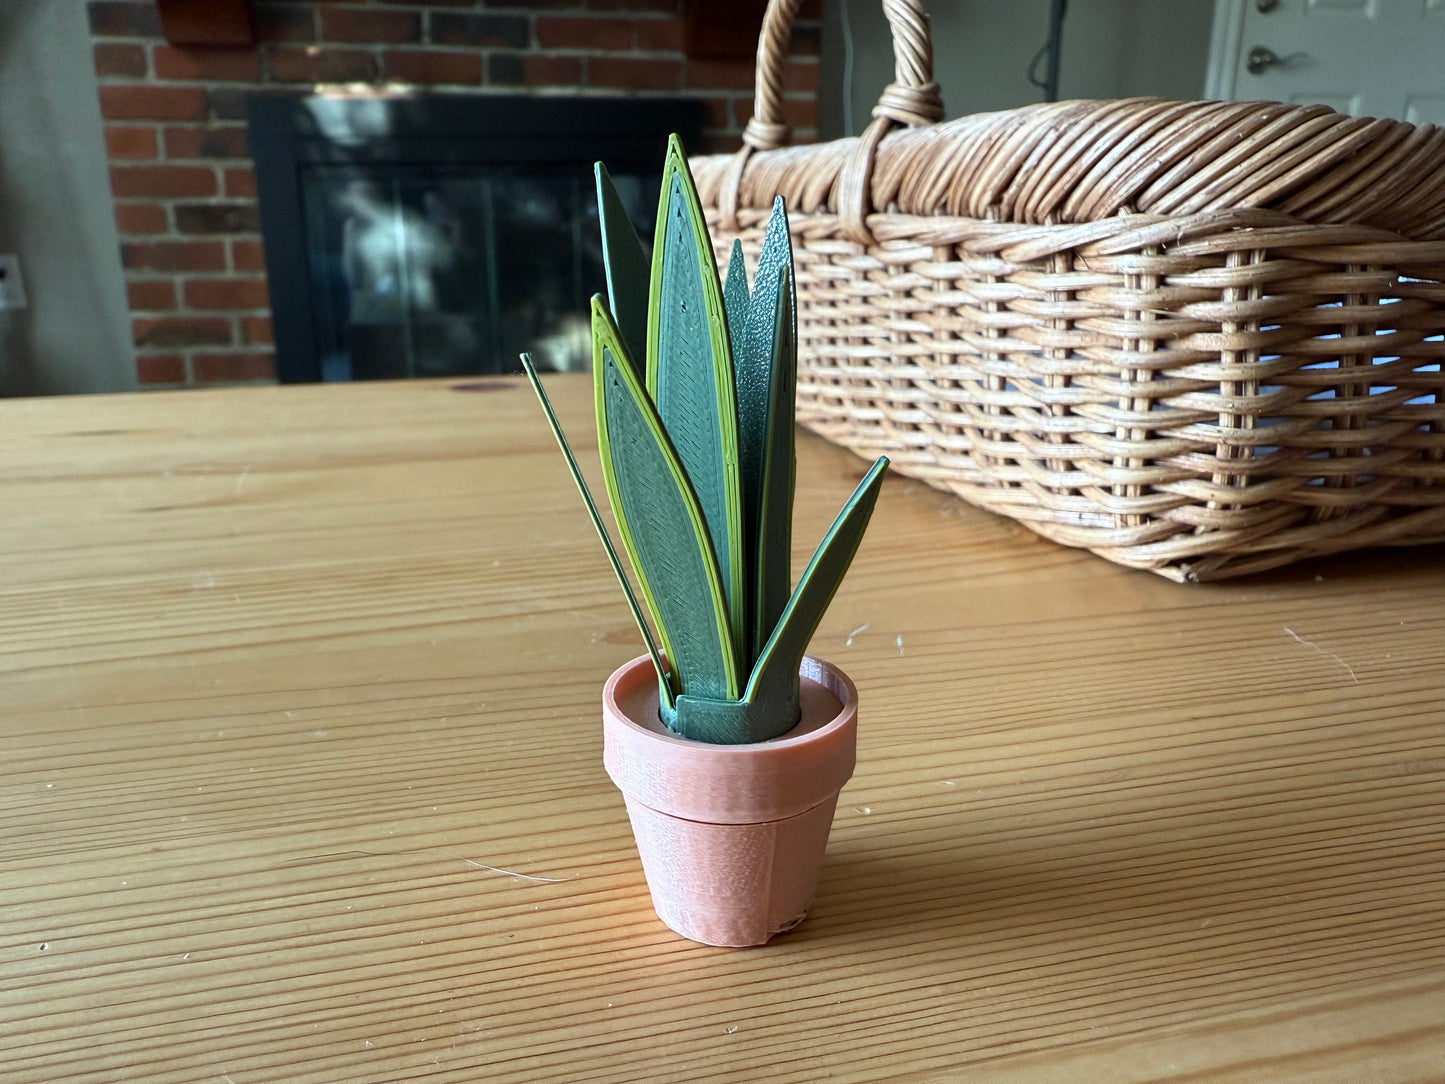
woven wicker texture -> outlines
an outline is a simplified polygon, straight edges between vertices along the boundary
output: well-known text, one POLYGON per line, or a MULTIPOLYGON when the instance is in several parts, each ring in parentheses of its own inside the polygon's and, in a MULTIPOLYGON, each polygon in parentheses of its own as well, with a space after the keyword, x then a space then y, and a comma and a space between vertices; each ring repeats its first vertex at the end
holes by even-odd
POLYGON ((754 263, 774 193, 782 193, 791 211, 799 304, 799 421, 865 456, 889 454, 897 469, 1020 521, 1053 540, 1182 580, 1221 578, 1359 546, 1445 541, 1445 130, 1267 102, 1072 101, 930 124, 940 113, 923 15, 913 0, 884 3, 894 32, 898 71, 862 137, 784 148, 777 90, 794 0, 772 3, 760 38, 757 113, 742 152, 692 162, 721 261, 736 236, 754 263))

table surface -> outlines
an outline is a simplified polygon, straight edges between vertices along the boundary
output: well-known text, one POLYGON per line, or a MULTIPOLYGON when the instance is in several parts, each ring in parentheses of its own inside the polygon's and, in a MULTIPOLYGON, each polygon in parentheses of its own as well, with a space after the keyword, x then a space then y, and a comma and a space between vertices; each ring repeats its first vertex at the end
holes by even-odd
MULTIPOLYGON (((530 391, 512 379, 262 389, 0 402, 3 676, 0 877, 0 1073, 6 1081, 718 1080, 1281 1081, 1440 1081, 1445 1038, 1445 726, 1445 550, 1359 552, 1226 584, 1182 586, 1060 547, 903 477, 887 481, 869 534, 812 647, 850 672, 861 692, 859 769, 843 793, 812 917, 764 949, 718 950, 679 939, 653 916, 621 800, 601 769, 600 688, 611 669, 641 651, 629 614, 530 391)), ((795 570, 865 468, 860 459, 800 435, 795 570)), ((585 376, 548 379, 594 482, 599 481, 585 376)))

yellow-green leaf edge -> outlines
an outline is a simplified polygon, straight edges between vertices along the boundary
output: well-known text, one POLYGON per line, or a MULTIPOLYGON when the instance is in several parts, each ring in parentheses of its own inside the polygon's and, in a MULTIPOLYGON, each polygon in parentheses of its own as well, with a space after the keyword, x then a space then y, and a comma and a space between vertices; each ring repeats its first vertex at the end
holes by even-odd
POLYGON ((605 363, 603 351, 611 352, 617 360, 614 367, 662 452, 683 498, 692 530, 705 558, 712 606, 721 644, 729 698, 738 699, 740 685, 734 641, 731 634, 730 616, 707 527, 699 503, 647 390, 638 383, 635 370, 601 296, 594 296, 592 303, 592 329, 594 348, 594 402, 600 455, 608 496, 623 543, 637 578, 674 678, 679 668, 668 633, 626 517, 613 466, 605 407, 605 363))
POLYGON ((742 533, 742 500, 739 486, 737 412, 732 350, 719 277, 704 214, 681 142, 675 133, 669 137, 659 193, 649 293, 647 334, 646 391, 650 402, 655 404, 658 390, 659 341, 661 312, 657 301, 661 298, 664 262, 660 256, 669 210, 668 196, 674 176, 679 179, 695 241, 714 368, 713 382, 718 416, 732 422, 722 427, 720 451, 724 466, 724 499, 729 556, 726 580, 733 589, 724 592, 729 620, 728 642, 732 647, 736 666, 741 666, 747 643, 747 592, 742 533))

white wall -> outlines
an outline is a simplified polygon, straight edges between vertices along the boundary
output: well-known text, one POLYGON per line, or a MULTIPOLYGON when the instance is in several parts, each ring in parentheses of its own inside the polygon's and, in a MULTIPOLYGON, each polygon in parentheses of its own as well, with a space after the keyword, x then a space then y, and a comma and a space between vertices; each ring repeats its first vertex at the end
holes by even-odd
POLYGON ((0 0, 0 252, 19 254, 29 303, 27 310, 0 310, 0 396, 129 390, 135 386, 134 358, 108 180, 84 0, 0 0))
MULTIPOLYGON (((1203 96, 1214 0, 1068 0, 1060 69, 1060 98, 1113 98, 1143 95, 1191 99, 1203 96)), ((1009 108, 1043 100, 1042 92, 1026 80, 1030 62, 1047 37, 1050 0, 924 0, 931 20, 935 67, 948 117, 1009 108)), ((891 42, 878 0, 825 0, 820 104, 823 138, 856 133, 868 122, 870 110, 893 71, 891 42), (852 130, 844 132, 844 12, 853 42, 852 130)))

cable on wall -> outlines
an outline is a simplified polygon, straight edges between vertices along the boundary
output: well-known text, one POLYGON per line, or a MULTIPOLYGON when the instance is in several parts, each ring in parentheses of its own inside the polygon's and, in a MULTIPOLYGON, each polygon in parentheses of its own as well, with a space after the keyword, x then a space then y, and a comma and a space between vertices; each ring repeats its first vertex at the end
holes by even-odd
POLYGON ((1059 72, 1063 22, 1066 12, 1067 0, 1051 0, 1048 36, 1030 63, 1027 74, 1028 82, 1044 91, 1044 102, 1058 101, 1059 72), (1039 65, 1047 56, 1047 71, 1042 81, 1038 76, 1039 65))

